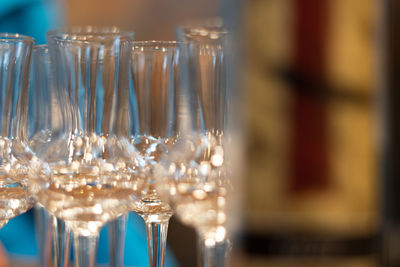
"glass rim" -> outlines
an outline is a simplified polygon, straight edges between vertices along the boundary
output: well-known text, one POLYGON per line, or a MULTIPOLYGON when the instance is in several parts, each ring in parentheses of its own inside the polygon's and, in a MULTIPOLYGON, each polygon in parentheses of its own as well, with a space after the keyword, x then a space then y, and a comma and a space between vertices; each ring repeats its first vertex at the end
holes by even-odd
POLYGON ((159 51, 163 51, 164 49, 173 48, 177 48, 181 45, 185 43, 184 42, 176 41, 172 41, 152 40, 148 40, 146 41, 132 41, 132 48, 133 50, 141 48, 142 49, 159 51))
POLYGON ((105 26, 85 25, 76 25, 74 26, 68 26, 51 29, 47 31, 47 33, 60 32, 60 31, 67 32, 72 32, 76 33, 81 32, 115 32, 115 33, 123 31, 121 28, 113 25, 109 26, 105 26))
POLYGON ((34 49, 41 49, 48 48, 48 45, 46 44, 42 44, 38 45, 36 45, 35 44, 34 49))
POLYGON ((33 52, 38 53, 46 53, 48 52, 48 48, 49 48, 47 44, 43 44, 39 45, 35 45, 33 48, 33 52))
MULTIPOLYGON (((177 31, 184 35, 189 37, 195 33, 200 37, 213 36, 218 36, 225 35, 229 33, 229 31, 224 24, 224 21, 222 17, 217 16, 215 17, 210 17, 201 19, 193 20, 188 20, 177 26, 177 31)), ((216 38, 210 38, 213 39, 218 39, 216 38)))
POLYGON ((116 39, 129 40, 133 40, 134 36, 134 32, 122 30, 121 28, 114 26, 92 26, 88 25, 86 26, 75 26, 56 29, 51 30, 46 33, 47 38, 57 40, 55 41, 69 42, 88 43, 86 42, 95 43, 100 43, 103 41, 116 39))
POLYGON ((223 28, 224 26, 224 21, 222 17, 218 16, 213 16, 215 17, 209 17, 193 19, 183 21, 182 23, 178 25, 178 28, 194 28, 198 27, 213 28, 223 28))
POLYGON ((178 30, 178 36, 184 40, 186 39, 190 40, 201 41, 201 40, 216 41, 229 35, 229 30, 223 27, 218 27, 210 26, 212 27, 204 26, 194 26, 196 27, 188 26, 190 27, 180 26, 182 27, 178 27, 177 32, 178 30))
POLYGON ((27 35, 23 35, 18 33, 0 33, 0 43, 15 42, 15 43, 20 42, 26 43, 27 44, 34 45, 35 41, 36 40, 32 37, 27 35))

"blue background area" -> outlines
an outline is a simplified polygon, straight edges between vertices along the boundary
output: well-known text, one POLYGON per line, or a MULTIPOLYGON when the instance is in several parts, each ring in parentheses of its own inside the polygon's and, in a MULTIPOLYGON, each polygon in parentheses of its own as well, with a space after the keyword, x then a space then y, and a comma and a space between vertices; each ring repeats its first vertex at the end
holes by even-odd
POLYGON ((36 40, 36 44, 41 44, 46 43, 45 35, 48 30, 62 26, 63 18, 59 1, 55 0, 0 0, 0 32, 18 33, 28 35, 34 37, 36 40))
MULTIPOLYGON (((34 213, 32 209, 26 213, 16 217, 0 230, 0 239, 2 243, 11 257, 19 258, 23 257, 30 258, 37 258, 38 252, 38 243, 35 230, 34 222, 34 213)), ((143 219, 134 213, 130 213, 127 225, 126 236, 124 259, 124 264, 128 266, 147 267, 148 265, 148 254, 145 227, 143 219)), ((107 226, 101 230, 98 254, 98 263, 101 264, 109 263, 108 230, 107 226)), ((171 251, 167 251, 165 267, 171 267, 178 266, 178 265, 171 251)))

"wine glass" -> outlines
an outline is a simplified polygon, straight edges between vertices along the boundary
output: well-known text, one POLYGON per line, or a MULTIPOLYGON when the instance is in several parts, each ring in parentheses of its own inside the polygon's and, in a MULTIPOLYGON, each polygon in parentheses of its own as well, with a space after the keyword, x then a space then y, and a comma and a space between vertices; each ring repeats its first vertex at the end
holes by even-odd
MULTIPOLYGON (((119 267, 123 266, 124 249, 125 241, 126 223, 127 225, 128 214, 119 217, 109 222, 109 235, 110 267, 119 267)), ((51 31, 50 34, 57 32, 61 33, 64 32, 73 33, 100 34, 121 33, 124 31, 118 27, 114 26, 103 27, 91 26, 75 26, 72 27, 61 29, 51 31)), ((124 32, 127 34, 133 39, 133 32, 124 32)), ((62 220, 58 220, 59 227, 62 227, 62 220)), ((63 244, 54 244, 59 247, 63 247, 63 244)), ((58 232, 62 233, 59 228, 58 232)), ((68 242, 67 238, 64 242, 68 242)))
POLYGON ((35 202, 28 190, 28 181, 29 165, 37 159, 26 146, 27 104, 28 88, 31 53, 35 40, 25 35, 1 33, 0 36, 0 227, 3 227, 9 220, 31 208, 35 202))
POLYGON ((143 179, 136 172, 142 161, 123 134, 127 127, 125 123, 130 119, 125 112, 126 100, 124 96, 129 89, 129 61, 132 33, 117 31, 98 32, 92 29, 90 32, 80 31, 54 31, 48 33, 49 50, 57 95, 57 103, 61 111, 62 120, 61 127, 52 132, 52 139, 40 148, 39 157, 48 163, 49 172, 38 175, 33 179, 36 186, 36 194, 39 202, 52 214, 64 220, 67 227, 72 231, 74 238, 75 266, 95 266, 99 230, 106 223, 131 210, 132 199, 142 189, 143 179))
POLYGON ((234 218, 229 217, 232 206, 231 198, 233 193, 232 172, 234 168, 234 158, 235 136, 230 130, 228 107, 230 100, 230 68, 232 63, 230 59, 231 53, 229 49, 229 32, 221 27, 203 26, 179 28, 179 39, 183 42, 182 49, 184 60, 187 97, 181 99, 186 103, 182 109, 180 120, 185 121, 174 146, 170 148, 168 153, 160 160, 155 172, 157 189, 161 197, 169 202, 182 222, 195 227, 199 240, 200 251, 199 266, 226 266, 227 249, 229 248, 229 231, 234 218))
MULTIPOLYGON (((62 121, 61 112, 57 104, 54 86, 52 82, 50 58, 47 45, 38 45, 33 48, 32 59, 31 78, 29 95, 28 116, 28 144, 31 150, 37 155, 41 155, 41 149, 46 147, 53 137, 52 133, 58 129, 62 121)), ((39 242, 39 254, 41 266, 68 266, 68 261, 69 241, 70 233, 64 230, 65 228, 63 221, 48 213, 44 207, 38 202, 35 206, 35 221, 39 242)))
POLYGON ((176 117, 179 89, 179 54, 179 44, 174 41, 134 41, 131 56, 132 83, 133 87, 131 110, 137 109, 137 123, 132 125, 132 143, 145 160, 145 167, 144 174, 147 178, 145 187, 142 191, 142 196, 134 201, 135 207, 134 211, 144 219, 146 226, 150 266, 164 266, 164 261, 169 218, 174 214, 172 208, 160 199, 155 189, 153 172, 159 158, 168 151, 168 145, 175 139, 177 132, 176 117))

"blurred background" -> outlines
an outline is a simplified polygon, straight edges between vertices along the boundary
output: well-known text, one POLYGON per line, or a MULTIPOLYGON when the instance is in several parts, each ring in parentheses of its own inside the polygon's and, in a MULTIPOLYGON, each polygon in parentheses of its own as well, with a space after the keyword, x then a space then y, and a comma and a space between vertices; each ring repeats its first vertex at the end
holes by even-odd
MULTIPOLYGON (((175 39, 175 27, 188 20, 221 16, 237 34, 236 42, 241 60, 235 68, 241 79, 242 128, 245 135, 245 170, 242 178, 244 199, 239 237, 241 245, 235 249, 235 266, 366 266, 400 266, 400 216, 395 203, 399 200, 396 161, 396 104, 397 89, 396 67, 400 58, 386 61, 384 55, 395 54, 398 38, 389 34, 385 43, 383 35, 393 30, 384 23, 398 22, 393 10, 400 10, 393 1, 363 0, 186 0, 112 0, 30 0, 20 1, 1 0, 20 4, 4 13, 0 7, 0 31, 16 31, 34 36, 39 42, 44 42, 45 30, 65 25, 112 25, 135 31, 136 40, 163 39, 175 39), (39 17, 25 15, 33 13, 39 17), (389 11, 383 15, 385 7, 389 11)), ((169 245, 180 266, 196 266, 195 233, 173 219, 169 232, 169 245)))

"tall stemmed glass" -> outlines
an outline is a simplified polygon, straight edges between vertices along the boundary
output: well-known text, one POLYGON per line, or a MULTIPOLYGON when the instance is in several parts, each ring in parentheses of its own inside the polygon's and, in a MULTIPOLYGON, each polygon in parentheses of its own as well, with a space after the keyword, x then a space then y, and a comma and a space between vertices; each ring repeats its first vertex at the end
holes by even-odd
POLYGON ((230 199, 232 192, 231 172, 233 167, 231 148, 235 145, 233 137, 228 128, 228 120, 227 105, 230 97, 229 92, 230 66, 229 35, 227 31, 218 27, 190 27, 179 29, 179 39, 183 41, 187 87, 186 110, 180 118, 187 121, 181 125, 186 125, 176 143, 169 151, 168 155, 161 160, 156 172, 157 182, 157 187, 161 196, 166 198, 175 210, 179 218, 185 223, 195 227, 198 235, 200 250, 199 266, 225 266, 228 243, 228 232, 232 218, 228 219, 230 199))
POLYGON ((137 109, 138 123, 132 126, 133 144, 145 159, 145 174, 147 181, 142 197, 135 201, 135 211, 144 219, 146 224, 149 258, 149 264, 153 267, 164 266, 166 242, 169 220, 173 213, 171 207, 160 199, 155 189, 153 170, 161 156, 166 153, 169 144, 175 139, 177 132, 176 122, 177 94, 179 90, 179 48, 178 43, 171 41, 146 41, 144 42, 134 42, 131 57, 132 83, 134 91, 132 105, 132 109, 137 109))
MULTIPOLYGON (((52 80, 50 58, 47 45, 39 45, 34 47, 32 57, 31 81, 30 84, 28 114, 28 137, 30 149, 36 154, 40 156, 43 148, 46 148, 48 144, 52 140, 54 132, 61 127, 62 118, 60 109, 56 101, 56 92, 52 80)), ((42 205, 38 203, 35 208, 36 227, 38 231, 40 258, 40 262, 41 266, 68 266, 69 239, 70 235, 69 231, 64 231, 65 227, 63 221, 48 213, 42 205)))
POLYGON ((33 206, 34 201, 28 190, 28 175, 30 164, 38 159, 28 149, 26 143, 27 109, 29 73, 30 69, 31 52, 34 44, 34 39, 27 36, 16 34, 6 34, 2 33, 0 36, 0 227, 2 227, 12 218, 26 211, 33 206))
POLYGON ((141 189, 144 180, 136 174, 136 170, 141 161, 136 152, 122 133, 126 127, 125 96, 129 86, 128 71, 132 34, 123 32, 54 32, 48 33, 48 41, 53 73, 56 85, 58 102, 63 116, 62 127, 53 133, 53 138, 46 146, 42 146, 40 157, 48 163, 50 173, 36 176, 36 181, 38 201, 51 213, 65 221, 66 225, 74 234, 75 266, 95 266, 98 236, 100 228, 107 222, 131 210, 131 200, 141 189))
MULTIPOLYGON (((109 236, 109 263, 110 267, 123 267, 124 250, 125 240, 126 227, 128 218, 128 214, 117 217, 119 218, 112 220, 109 224, 108 232, 109 236)), ((88 26, 77 26, 69 28, 63 30, 59 30, 59 32, 80 33, 85 33, 89 34, 91 33, 100 34, 119 33, 124 32, 119 27, 113 26, 106 27, 88 26)), ((129 34, 132 39, 134 34, 131 31, 129 34)), ((62 243, 57 246, 61 247, 62 243)))
MULTIPOLYGON (((120 216, 116 219, 112 220, 109 224, 109 249, 110 267, 122 267, 123 265, 125 238, 126 226, 128 218, 128 214, 120 216)), ((115 34, 123 32, 119 27, 113 26, 106 27, 88 26, 75 26, 70 28, 55 30, 49 33, 51 34, 57 32, 59 33, 66 32, 70 33, 93 34, 99 35, 100 34, 115 34)), ((63 227, 62 220, 58 219, 58 228, 63 227)), ((124 32, 127 33, 133 40, 133 33, 124 32)), ((53 244, 57 247, 63 247, 63 244, 57 244, 53 244)), ((61 235, 63 233, 62 229, 58 229, 58 231, 61 235)), ((52 221, 55 221, 54 217, 52 221)), ((65 241, 68 243, 68 240, 65 241)))

